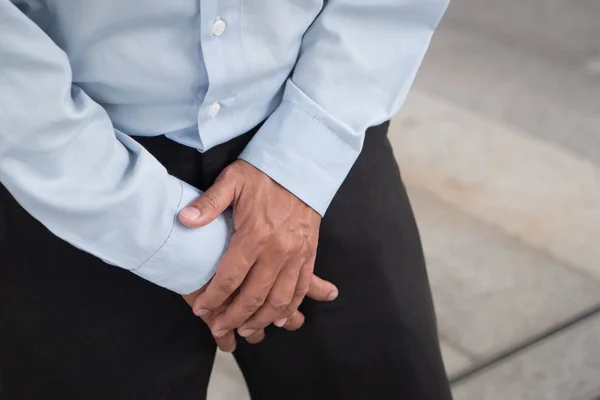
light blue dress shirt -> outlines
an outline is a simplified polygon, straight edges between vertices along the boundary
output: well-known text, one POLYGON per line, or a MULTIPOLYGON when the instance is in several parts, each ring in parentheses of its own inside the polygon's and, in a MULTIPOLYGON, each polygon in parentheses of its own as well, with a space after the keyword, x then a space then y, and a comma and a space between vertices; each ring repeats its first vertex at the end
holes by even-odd
POLYGON ((211 277, 233 231, 230 214, 225 214, 203 229, 188 229, 177 223, 177 212, 201 193, 174 177, 130 136, 164 136, 202 152, 233 138, 267 120, 240 157, 260 169, 322 215, 360 153, 366 129, 390 118, 403 102, 434 32, 449 0, 55 0, 0 0, 0 181, 19 203, 56 235, 83 250, 154 283, 182 294, 201 288, 211 277))

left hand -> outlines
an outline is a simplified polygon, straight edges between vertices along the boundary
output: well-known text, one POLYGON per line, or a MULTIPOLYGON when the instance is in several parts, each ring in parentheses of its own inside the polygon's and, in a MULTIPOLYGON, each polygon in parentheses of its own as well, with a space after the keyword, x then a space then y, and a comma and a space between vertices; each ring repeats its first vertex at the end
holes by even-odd
MULTIPOLYGON (((333 300, 330 296, 331 284, 313 275, 307 297, 311 298, 318 301, 329 301, 333 300)), ((301 311, 295 310, 280 327, 289 331, 293 331, 299 329, 304 324, 305 318, 301 311)), ((219 337, 215 337, 216 344, 223 352, 233 352, 237 345, 235 336, 233 331, 229 331, 226 335, 219 337)), ((214 311, 201 316, 202 320, 210 327, 218 316, 225 311, 227 307, 231 302, 232 296, 226 302, 214 311)), ((249 344, 255 344, 261 342, 265 337, 264 329, 257 329, 254 334, 246 336, 245 339, 249 344)), ((187 295, 183 295, 184 300, 192 307, 196 298, 205 291, 208 284, 197 291, 187 295)))
MULTIPOLYGON (((215 338, 224 337, 237 327, 240 336, 251 337, 274 321, 277 326, 283 326, 297 309, 308 291, 312 280, 321 217, 312 209, 261 171, 240 159, 225 169, 210 188, 179 214, 180 221, 188 227, 201 227, 211 222, 232 204, 235 232, 213 278, 195 300, 193 307, 195 314, 202 316, 218 309, 231 297, 231 301, 226 310, 212 321, 211 329, 215 338)), ((322 281, 327 287, 328 298, 332 299, 337 296, 337 288, 329 282, 322 281)))

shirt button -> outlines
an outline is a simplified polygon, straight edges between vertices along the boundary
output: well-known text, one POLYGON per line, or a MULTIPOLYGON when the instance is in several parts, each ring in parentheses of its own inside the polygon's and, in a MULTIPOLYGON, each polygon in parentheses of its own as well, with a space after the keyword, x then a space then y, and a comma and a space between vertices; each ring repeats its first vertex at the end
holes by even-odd
POLYGON ((213 35, 215 36, 219 36, 224 33, 227 27, 227 25, 224 20, 218 19, 217 19, 212 26, 211 30, 213 35))
POLYGON ((221 107, 220 103, 216 102, 210 106, 208 114, 211 118, 215 117, 219 112, 221 108, 221 107))

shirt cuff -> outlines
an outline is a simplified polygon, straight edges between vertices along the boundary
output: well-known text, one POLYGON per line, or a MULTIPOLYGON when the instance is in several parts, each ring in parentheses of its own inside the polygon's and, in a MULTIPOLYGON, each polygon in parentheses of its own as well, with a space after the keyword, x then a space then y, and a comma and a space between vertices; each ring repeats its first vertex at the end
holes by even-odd
POLYGON ((266 174, 316 211, 323 216, 331 201, 349 172, 361 151, 363 135, 356 135, 324 110, 301 91, 292 81, 288 80, 282 102, 266 121, 242 153, 239 158, 251 164, 266 174))
MULTIPOLYGON (((174 223, 172 231, 164 244, 153 256, 140 267, 132 272, 137 275, 158 285, 181 294, 189 294, 203 287, 214 275, 219 261, 227 248, 234 231, 233 221, 231 213, 228 209, 207 226, 200 228, 189 228, 183 225, 178 221, 177 214, 174 215, 174 223)), ((202 193, 192 186, 180 181, 182 194, 178 208, 178 212, 198 197, 202 193)))

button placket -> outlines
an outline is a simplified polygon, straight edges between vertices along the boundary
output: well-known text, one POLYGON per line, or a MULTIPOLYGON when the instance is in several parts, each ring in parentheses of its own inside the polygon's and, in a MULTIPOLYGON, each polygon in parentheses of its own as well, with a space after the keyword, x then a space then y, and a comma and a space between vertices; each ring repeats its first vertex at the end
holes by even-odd
POLYGON ((243 67, 240 54, 241 48, 238 38, 240 7, 240 2, 228 3, 229 0, 203 0, 200 2, 201 8, 201 23, 204 27, 201 32, 203 59, 207 72, 209 84, 205 95, 198 111, 197 119, 201 138, 207 148, 219 143, 222 137, 229 137, 233 128, 231 105, 236 94, 236 90, 230 86, 230 77, 238 75, 243 67))
MULTIPOLYGON (((220 36, 224 33, 227 28, 226 22, 219 17, 217 17, 211 27, 211 34, 216 37, 220 36)), ((218 114, 221 109, 221 103, 214 101, 209 107, 208 112, 208 117, 213 118, 218 114)))

